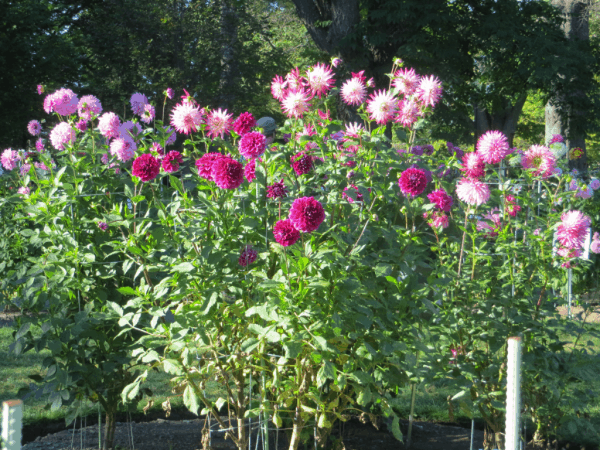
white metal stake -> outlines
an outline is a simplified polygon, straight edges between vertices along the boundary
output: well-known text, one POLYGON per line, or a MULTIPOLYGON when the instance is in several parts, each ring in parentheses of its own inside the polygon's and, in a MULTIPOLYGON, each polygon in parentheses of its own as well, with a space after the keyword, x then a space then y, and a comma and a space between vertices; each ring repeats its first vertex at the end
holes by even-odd
POLYGON ((571 311, 572 305, 572 270, 570 267, 568 270, 568 318, 571 319, 572 317, 572 309, 571 311))
POLYGON ((520 376, 521 354, 521 344, 522 342, 520 337, 509 337, 508 343, 507 380, 506 405, 505 440, 505 450, 519 450, 520 438, 520 411, 521 407, 520 394, 520 376))
POLYGON ((21 450, 23 406, 22 400, 9 400, 3 402, 2 417, 2 450, 21 450))
POLYGON ((473 450, 474 434, 474 419, 472 419, 471 428, 470 446, 470 450, 473 450))

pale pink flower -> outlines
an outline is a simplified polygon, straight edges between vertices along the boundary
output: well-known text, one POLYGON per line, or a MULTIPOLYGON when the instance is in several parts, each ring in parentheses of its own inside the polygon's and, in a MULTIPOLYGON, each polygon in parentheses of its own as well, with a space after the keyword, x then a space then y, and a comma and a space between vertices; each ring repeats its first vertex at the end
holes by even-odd
POLYGON ((273 78, 271 85, 271 92, 273 97, 281 102, 285 98, 286 94, 286 90, 287 82, 280 76, 278 75, 273 78))
POLYGON ((233 114, 227 114, 227 110, 217 109, 219 110, 213 110, 208 114, 207 121, 207 135, 215 138, 219 136, 224 139, 224 135, 230 133, 230 131, 233 127, 233 119, 232 121, 233 114))
POLYGON ((42 128, 40 122, 36 120, 33 120, 28 123, 27 128, 29 133, 34 136, 40 134, 42 128))
POLYGON ((200 126, 203 122, 203 118, 199 108, 190 102, 183 102, 183 103, 176 105, 171 112, 171 125, 180 133, 189 134, 193 131, 197 131, 200 126))
POLYGON ((107 112, 100 117, 98 127, 101 134, 107 138, 113 138, 119 136, 119 128, 121 124, 120 120, 117 115, 112 112, 107 112))
POLYGON ((591 222, 590 218, 580 211, 572 210, 561 214, 561 222, 557 228, 557 241, 563 246, 567 248, 582 248, 584 244, 590 228, 591 222))
POLYGON ((284 111, 288 117, 300 118, 309 110, 309 106, 308 102, 309 100, 307 92, 302 89, 300 89, 292 92, 288 92, 286 96, 282 102, 282 107, 284 111))
POLYGON ((479 206, 487 202, 490 195, 489 187, 485 183, 473 178, 463 178, 457 183, 456 191, 458 198, 467 204, 479 206))
POLYGON ((52 113, 54 109, 54 94, 49 94, 44 98, 43 107, 44 111, 48 114, 52 113))
POLYGON ((355 123, 347 124, 345 126, 346 130, 345 131, 345 136, 348 137, 358 139, 363 135, 365 134, 365 130, 362 124, 361 124, 354 122, 355 123))
POLYGON ((132 137, 125 135, 113 140, 110 145, 110 151, 112 155, 116 156, 119 161, 125 162, 131 159, 135 156, 135 151, 137 147, 132 137))
POLYGON ((150 104, 145 104, 144 107, 143 112, 141 115, 141 119, 144 123, 149 124, 154 120, 155 116, 155 107, 150 104))
POLYGON ((417 89, 416 94, 421 102, 426 106, 430 106, 434 107, 438 102, 441 97, 442 93, 442 86, 440 80, 432 75, 428 77, 422 77, 420 81, 419 86, 417 89))
POLYGON ((411 98, 412 99, 405 99, 399 102, 399 110, 395 118, 394 117, 394 122, 402 124, 403 127, 410 127, 417 121, 421 111, 419 106, 415 100, 411 98))
POLYGON ((175 94, 173 89, 169 87, 165 90, 165 94, 169 99, 173 99, 175 94))
POLYGON ((42 85, 37 85, 37 91, 38 95, 42 95, 44 92, 44 86, 42 85))
POLYGON ((5 149, 0 158, 1 163, 5 170, 11 170, 16 167, 17 161, 18 163, 19 157, 18 152, 9 148, 5 149))
POLYGON ((320 99, 322 95, 327 93, 331 89, 335 83, 333 72, 331 70, 330 66, 319 63, 309 68, 307 72, 307 78, 309 86, 313 95, 317 95, 320 99))
POLYGON ((460 170, 464 172, 464 176, 470 178, 482 178, 485 174, 485 162, 482 158, 480 154, 476 152, 470 152, 463 155, 462 166, 460 170))
POLYGON ((300 74, 299 67, 295 67, 291 72, 286 75, 286 80, 288 88, 292 91, 300 90, 304 90, 308 83, 300 74))
POLYGON ((401 68, 394 73, 394 78, 392 82, 392 86, 397 88, 400 93, 407 97, 412 96, 416 91, 419 85, 420 77, 415 73, 414 69, 410 68, 401 68))
POLYGON ((373 94, 371 96, 367 103, 367 111, 369 112, 371 120, 375 120, 379 124, 384 124, 392 119, 397 110, 397 105, 398 101, 394 97, 389 91, 380 90, 373 94))
POLYGON ((540 176, 543 178, 547 178, 553 175, 554 169, 555 169, 556 159, 554 155, 547 147, 539 145, 532 145, 522 156, 521 162, 524 169, 532 169, 532 176, 540 176))
POLYGON ((510 153, 510 149, 508 141, 504 134, 498 131, 488 131, 480 137, 477 143, 477 151, 485 162, 489 164, 494 164, 499 162, 510 153))
POLYGON ((144 94, 138 93, 134 93, 131 97, 130 102, 133 113, 141 116, 144 112, 145 105, 148 104, 148 99, 144 94))
POLYGON ((64 150, 66 145, 74 143, 76 137, 76 133, 68 122, 61 122, 53 128, 50 134, 49 138, 54 148, 58 150, 64 150))
POLYGON ((91 95, 87 95, 82 97, 79 101, 77 107, 80 118, 87 121, 92 119, 92 116, 99 116, 102 112, 102 107, 100 102, 95 96, 91 95))
POLYGON ((593 240, 591 244, 590 249, 593 253, 598 254, 600 253, 600 240, 593 240))
POLYGON ((344 83, 341 88, 341 95, 342 99, 346 104, 351 105, 357 106, 363 103, 367 96, 367 89, 365 84, 363 80, 357 77, 353 77, 345 82, 344 83))
POLYGON ((30 193, 30 188, 25 186, 24 187, 20 187, 18 190, 18 193, 23 195, 28 196, 30 193))
POLYGON ((333 57, 331 60, 331 63, 334 68, 336 68, 343 63, 342 59, 341 59, 337 57, 333 57))
POLYGON ((36 142, 35 146, 37 151, 40 152, 42 152, 44 148, 44 142, 40 137, 36 142))
POLYGON ((78 103, 78 99, 75 93, 71 89, 62 88, 52 94, 52 106, 53 110, 62 116, 66 116, 75 113, 77 110, 78 103))

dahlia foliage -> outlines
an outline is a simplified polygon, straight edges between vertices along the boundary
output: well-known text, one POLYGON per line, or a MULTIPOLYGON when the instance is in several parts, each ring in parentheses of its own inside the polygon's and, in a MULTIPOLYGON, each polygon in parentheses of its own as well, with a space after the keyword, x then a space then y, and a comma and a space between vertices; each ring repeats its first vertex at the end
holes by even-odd
MULTIPOLYGON (((260 415, 277 427, 292 428, 291 450, 309 435, 301 430, 316 423, 319 439, 326 439, 335 423, 358 410, 391 416, 391 430, 401 439, 396 394, 415 383, 444 377, 453 389, 473 394, 457 401, 483 412, 492 430, 503 424, 501 376, 506 337, 523 333, 537 346, 531 360, 545 355, 544 342, 553 342, 553 328, 544 325, 560 298, 567 265, 583 273, 589 263, 583 259, 588 239, 597 227, 585 212, 600 184, 595 178, 585 183, 566 170, 568 152, 560 135, 547 145, 515 150, 501 132, 493 129, 480 137, 473 152, 447 142, 430 142, 417 134, 443 99, 442 82, 432 74, 419 74, 396 59, 388 86, 377 87, 363 70, 344 77, 343 61, 334 58, 332 65, 320 64, 273 78, 270 90, 288 119, 275 130, 259 128, 252 113, 206 108, 192 95, 167 89, 158 99, 134 92, 130 100, 132 121, 104 109, 95 95, 80 97, 66 87, 48 95, 39 103, 46 113, 26 126, 37 141, 27 150, 6 149, 1 152, 2 182, 8 187, 2 204, 17 204, 19 224, 26 220, 29 228, 23 234, 41 253, 6 275, 27 310, 50 312, 31 315, 32 320, 48 321, 48 332, 37 346, 52 346, 55 357, 71 361, 49 382, 73 375, 90 360, 72 345, 55 346, 69 320, 76 340, 109 337, 115 348, 98 342, 87 346, 97 355, 94 371, 120 363, 165 368, 189 409, 222 419, 218 411, 225 405, 238 421, 260 415), (356 110, 360 121, 347 123, 332 117, 337 97, 356 110), (204 397, 204 383, 217 379, 231 391, 217 399, 204 397), (162 122, 156 115, 157 102, 182 96, 162 122), (385 134, 387 126, 394 129, 392 141, 385 134)), ((525 370, 524 383, 538 390, 525 400, 545 433, 551 416, 542 414, 555 391, 544 391, 536 375, 525 370)), ((124 403, 140 399, 147 372, 114 372, 124 403)), ((75 394, 107 395, 103 385, 76 380, 66 388, 75 394)), ((234 430, 222 422, 224 431, 240 449, 246 446, 247 429, 234 430)), ((597 232, 592 240, 592 254, 600 251, 597 232)), ((34 344, 35 337, 22 332, 18 339, 34 344)))

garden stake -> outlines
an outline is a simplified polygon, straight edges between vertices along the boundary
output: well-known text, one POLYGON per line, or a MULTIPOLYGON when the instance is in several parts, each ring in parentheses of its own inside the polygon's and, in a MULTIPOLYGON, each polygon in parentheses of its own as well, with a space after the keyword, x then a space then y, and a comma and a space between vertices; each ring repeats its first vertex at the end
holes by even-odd
POLYGON ((521 339, 520 337, 509 337, 508 342, 507 381, 505 433, 505 450, 518 450, 520 439, 519 433, 520 425, 520 412, 521 406, 520 393, 520 389, 521 339))
MULTIPOLYGON (((249 408, 251 411, 252 407, 252 370, 250 370, 249 383, 249 408)), ((251 424, 252 424, 251 416, 250 415, 248 419, 249 423, 248 444, 248 446, 249 450, 252 450, 251 446, 252 436, 252 428, 251 424)))
POLYGON ((98 448, 100 449, 102 448, 101 433, 102 422, 100 406, 100 402, 98 402, 98 448))
POLYGON ((572 303, 572 270, 570 267, 568 270, 568 318, 571 319, 572 317, 571 309, 572 303))
POLYGON ((412 428, 414 417, 413 418, 414 411, 415 400, 416 394, 416 383, 413 383, 411 389, 411 405, 409 417, 409 424, 407 436, 407 440, 406 447, 410 449, 411 443, 412 432, 412 428))
POLYGON ((472 419, 471 428, 470 446, 470 450, 473 450, 474 432, 474 419, 472 419))
MULTIPOLYGON (((269 412, 266 408, 263 412, 263 450, 269 450, 269 434, 268 430, 269 422, 269 412)), ((268 401, 265 397, 266 387, 266 378, 263 370, 262 379, 262 395, 263 399, 262 400, 263 404, 268 401)), ((263 363, 264 366, 264 360, 263 363)))
POLYGON ((2 432, 1 436, 2 444, 2 450, 19 450, 21 449, 23 405, 22 400, 9 400, 4 402, 3 401, 2 416, 2 432))

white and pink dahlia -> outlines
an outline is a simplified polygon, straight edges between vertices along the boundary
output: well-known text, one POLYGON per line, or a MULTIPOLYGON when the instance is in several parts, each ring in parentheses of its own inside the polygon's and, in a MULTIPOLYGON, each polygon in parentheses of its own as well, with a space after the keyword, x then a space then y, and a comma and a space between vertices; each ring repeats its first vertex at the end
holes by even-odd
POLYGON ((552 176, 555 168, 556 160, 555 156, 547 147, 539 145, 532 145, 522 156, 522 160, 521 160, 523 168, 528 169, 533 169, 533 176, 541 176, 543 179, 552 176))
POLYGON ((28 123, 27 128, 29 133, 34 136, 40 134, 42 128, 40 122, 36 120, 33 120, 28 123))
POLYGON ((281 101, 285 98, 286 94, 286 90, 287 82, 280 76, 278 75, 273 78, 271 85, 271 92, 274 98, 281 101))
POLYGON ((141 115, 141 119, 144 123, 149 124, 154 120, 155 116, 155 107, 150 104, 145 104, 143 114, 141 115))
POLYGON ((342 99, 346 104, 350 105, 357 106, 361 104, 365 101, 367 94, 367 89, 363 79, 357 77, 353 77, 345 82, 344 83, 341 88, 341 95, 342 99))
POLYGON ((561 214, 561 222, 557 228, 557 239, 561 245, 569 249, 582 248, 589 233, 591 222, 590 218, 580 211, 572 210, 561 214))
POLYGON ((464 176, 468 178, 482 178, 485 174, 485 162, 482 158, 480 154, 476 152, 469 152, 465 153, 462 161, 462 166, 460 170, 464 172, 464 176))
POLYGON ((17 151, 7 148, 9 149, 5 149, 0 158, 1 163, 5 170, 11 170, 15 168, 19 160, 19 156, 17 151))
POLYGON ((76 133, 69 123, 65 122, 61 122, 53 128, 50 134, 49 138, 54 148, 58 150, 64 150, 66 145, 71 144, 75 141, 76 137, 76 133))
POLYGON ((430 106, 434 107, 438 102, 441 97, 442 93, 442 86, 440 80, 432 75, 428 77, 422 77, 419 83, 419 85, 416 91, 416 94, 423 105, 430 106))
POLYGON ((493 164, 498 163, 511 152, 507 138, 501 131, 488 131, 480 137, 477 143, 477 151, 485 162, 489 164, 493 164))
POLYGON ((134 93, 131 97, 130 102, 133 113, 140 116, 143 114, 145 106, 148 102, 147 98, 144 94, 138 93, 134 93))
POLYGON ((207 119, 207 134, 214 138, 218 136, 223 138, 225 134, 230 132, 233 127, 233 114, 227 114, 227 110, 217 109, 219 110, 213 110, 208 114, 207 119))
POLYGON ((115 156, 116 156, 119 161, 125 162, 131 159, 135 156, 135 151, 137 147, 132 137, 128 136, 122 136, 118 138, 113 140, 110 145, 110 153, 115 156))
POLYGON ((100 117, 98 127, 101 134, 107 138, 113 138, 119 136, 119 128, 121 124, 119 117, 115 113, 111 112, 107 112, 100 117))
POLYGON ((478 206, 487 202, 490 196, 490 191, 488 185, 478 179, 468 178, 463 178, 458 183, 456 189, 456 193, 459 199, 470 205, 478 206))
POLYGON ((77 107, 79 116, 86 121, 89 121, 93 116, 97 116, 102 113, 102 107, 100 102, 95 96, 91 95, 87 95, 82 97, 79 101, 77 107))
POLYGON ((352 138, 359 139, 359 137, 365 133, 365 130, 362 124, 360 124, 355 122, 350 124, 346 124, 345 127, 346 129, 344 133, 346 137, 350 137, 352 138))
POLYGON ((203 120, 201 112, 197 106, 190 102, 185 102, 175 106, 171 113, 171 125, 180 133, 189 134, 193 131, 197 131, 199 126, 203 123, 203 120))
POLYGON ((394 122, 399 123, 404 127, 408 128, 412 126, 418 119, 421 114, 421 110, 414 98, 402 100, 399 104, 399 109, 397 114, 394 119, 394 122))
POLYGON ((419 84, 420 78, 418 74, 411 68, 401 68, 394 74, 394 78, 392 82, 392 86, 397 88, 400 93, 406 97, 411 96, 415 93, 419 84))
POLYGON ((292 92, 289 92, 282 102, 282 107, 284 111, 288 117, 301 118, 309 109, 309 97, 307 92, 302 89, 300 89, 292 92))
POLYGON ((334 75, 329 65, 318 63, 307 70, 307 80, 312 93, 320 98, 330 90, 333 86, 335 84, 334 75))
POLYGON ((371 120, 375 120, 379 124, 384 124, 391 120, 396 112, 398 107, 398 100, 393 96, 391 92, 380 90, 371 95, 371 96, 367 103, 367 111, 369 112, 371 120))

